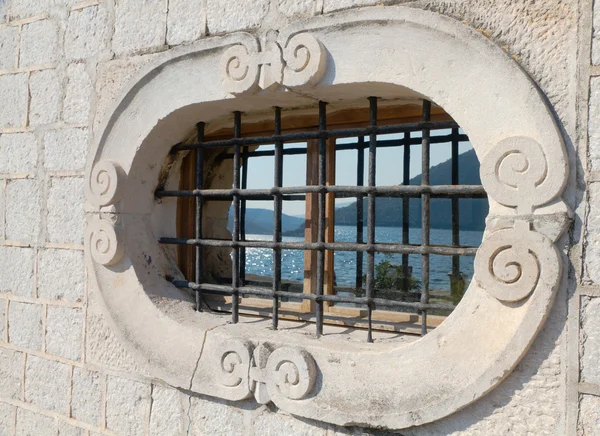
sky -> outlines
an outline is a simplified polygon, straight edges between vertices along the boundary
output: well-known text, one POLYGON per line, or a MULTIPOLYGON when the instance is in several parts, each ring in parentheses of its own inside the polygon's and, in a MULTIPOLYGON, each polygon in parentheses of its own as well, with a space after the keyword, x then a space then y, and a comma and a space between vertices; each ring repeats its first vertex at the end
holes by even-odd
MULTIPOLYGON (((376 157, 376 185, 380 186, 401 184, 403 177, 403 147, 377 148, 376 157)), ((267 189, 273 187, 274 156, 266 157, 253 157, 249 159, 248 170, 248 189, 267 189)), ((356 185, 357 150, 352 150, 336 151, 336 185, 356 185)), ((306 184, 306 155, 283 155, 283 186, 297 186, 306 184)), ((451 158, 451 150, 450 143, 431 144, 430 155, 430 166, 432 167, 451 158)), ((421 145, 411 145, 411 154, 410 178, 419 175, 421 171, 421 145)), ((302 201, 283 201, 283 213, 295 216, 304 216, 306 204, 302 201)), ((273 209, 273 201, 247 201, 247 208, 256 208, 273 209)), ((469 142, 461 142, 459 146, 459 153, 463 153, 473 148, 469 142)), ((355 199, 336 199, 336 207, 347 205, 355 199)), ((397 139, 401 136, 397 134, 379 135, 377 139, 397 139)), ((297 148, 307 145, 304 143, 284 144, 284 148, 297 148)), ((432 132, 432 136, 449 134, 451 130, 440 130, 432 132)), ((365 184, 367 179, 368 150, 365 150, 365 184)), ((337 143, 356 142, 356 138, 337 139, 337 143)), ((273 150, 273 145, 260 146, 259 150, 273 150)), ((413 137, 420 137, 420 133, 413 133, 413 137)), ((364 138, 367 143, 369 138, 364 138)))

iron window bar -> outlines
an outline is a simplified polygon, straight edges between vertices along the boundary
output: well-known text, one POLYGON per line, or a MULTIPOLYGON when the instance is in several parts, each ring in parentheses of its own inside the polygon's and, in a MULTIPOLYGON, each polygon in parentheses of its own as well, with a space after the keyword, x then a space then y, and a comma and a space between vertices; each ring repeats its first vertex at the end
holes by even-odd
POLYGON ((198 142, 191 144, 176 144, 170 152, 193 150, 196 154, 196 177, 194 190, 169 190, 159 189, 155 192, 156 197, 195 197, 195 219, 194 238, 166 237, 158 238, 161 244, 191 245, 195 247, 194 281, 168 278, 175 286, 195 291, 197 312, 201 310, 204 294, 231 296, 232 323, 239 322, 239 295, 247 295, 273 298, 272 327, 277 330, 279 317, 278 307, 282 297, 316 302, 315 320, 317 337, 323 334, 324 315, 323 302, 346 303, 367 307, 368 319, 367 340, 372 341, 372 311, 378 307, 407 308, 421 312, 421 334, 427 334, 427 310, 453 310, 453 305, 430 303, 429 280, 429 255, 452 256, 452 276, 460 274, 460 256, 474 256, 478 248, 460 245, 459 232, 458 202, 460 198, 487 198, 482 185, 460 185, 458 178, 458 147, 460 142, 468 140, 454 121, 431 121, 431 102, 423 101, 422 121, 418 122, 377 126, 377 97, 369 97, 369 125, 361 128, 327 129, 325 102, 318 102, 319 126, 318 131, 282 134, 281 108, 274 108, 275 118, 274 135, 268 136, 242 137, 241 111, 234 112, 233 138, 228 140, 204 141, 204 122, 197 123, 198 142), (421 255, 421 276, 423 287, 419 302, 399 301, 375 297, 375 252, 402 254, 404 289, 408 289, 409 268, 408 255, 421 255), (356 291, 362 289, 363 273, 362 253, 367 253, 365 296, 324 295, 325 250, 356 252, 357 263, 355 281, 356 291), (282 201, 304 201, 307 194, 317 194, 318 202, 317 242, 290 242, 282 240, 282 201), (316 289, 315 294, 281 291, 281 250, 314 250, 317 254, 316 289), (283 187, 283 155, 307 154, 307 148, 283 148, 286 141, 318 140, 318 184, 310 186, 283 187), (337 198, 356 198, 356 242, 325 242, 325 218, 326 194, 332 194, 337 198), (327 186, 326 148, 328 138, 357 137, 357 141, 343 144, 335 144, 335 151, 357 150, 357 186, 327 186), (376 197, 402 197, 402 244, 376 243, 375 238, 375 201, 376 197), (233 158, 233 185, 231 189, 207 189, 203 187, 203 150, 217 148, 233 148, 233 153, 226 153, 225 158, 233 158), (245 213, 247 199, 274 200, 273 241, 245 241, 245 213), (202 232, 203 200, 233 201, 233 228, 231 240, 204 238, 202 232), (232 249, 232 272, 230 285, 202 283, 202 247, 226 247, 232 249), (245 282, 245 248, 267 248, 273 250, 273 279, 272 288, 249 286, 245 282), (403 146, 403 182, 397 186, 376 186, 376 148, 403 146), (430 244, 430 198, 450 198, 452 202, 452 246, 430 244), (452 146, 451 162, 452 168, 451 185, 429 185, 430 145, 449 142, 452 146), (268 189, 247 189, 248 158, 257 156, 275 156, 273 188, 268 189), (409 244, 409 198, 421 198, 421 244, 409 244), (422 145, 421 185, 410 185, 410 145, 422 145), (265 151, 248 151, 248 145, 274 144, 274 149, 265 151), (367 242, 363 234, 363 198, 367 198, 367 242), (404 133, 403 139, 377 140, 378 134, 404 133), (369 150, 367 186, 364 186, 364 150, 369 150), (430 136, 433 129, 451 129, 451 135, 430 136), (412 137, 411 132, 421 132, 421 138, 412 137), (365 144, 365 135, 370 138, 365 144))

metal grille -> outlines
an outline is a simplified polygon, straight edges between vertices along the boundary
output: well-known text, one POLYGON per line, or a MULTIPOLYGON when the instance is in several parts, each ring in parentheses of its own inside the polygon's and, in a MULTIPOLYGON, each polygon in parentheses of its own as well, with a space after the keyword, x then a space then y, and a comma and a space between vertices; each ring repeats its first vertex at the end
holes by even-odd
POLYGON ((175 286, 195 291, 197 311, 201 311, 204 294, 230 296, 232 323, 238 323, 240 295, 272 298, 272 327, 277 330, 279 318, 278 308, 281 300, 287 298, 315 301, 316 335, 323 335, 324 303, 350 303, 367 309, 367 340, 372 341, 372 313, 375 308, 404 308, 421 313, 421 335, 427 334, 427 312, 432 309, 452 311, 453 305, 430 303, 429 274, 429 255, 452 256, 452 276, 460 275, 460 256, 475 256, 476 247, 461 247, 459 236, 459 198, 487 198, 481 185, 459 185, 458 174, 459 143, 468 140, 454 121, 431 121, 431 102, 423 101, 421 122, 378 126, 378 101, 376 97, 369 97, 369 124, 365 127, 327 129, 326 102, 318 102, 319 130, 282 134, 281 108, 274 108, 274 133, 269 136, 242 137, 242 114, 234 111, 233 134, 232 139, 204 141, 204 122, 197 123, 198 143, 174 145, 172 153, 197 149, 195 186, 194 190, 156 190, 156 197, 195 197, 195 235, 194 239, 163 237, 158 242, 165 244, 191 245, 195 247, 194 281, 170 279, 175 286), (421 255, 421 301, 399 301, 375 297, 375 256, 376 252, 402 254, 403 278, 408 279, 409 255, 421 255), (356 288, 362 287, 363 273, 363 257, 366 253, 366 284, 363 296, 324 295, 325 250, 356 252, 356 288), (317 242, 282 242, 282 201, 304 200, 310 192, 318 196, 317 242), (316 293, 283 292, 281 284, 282 250, 313 250, 317 252, 316 293), (318 185, 283 187, 283 155, 306 154, 306 148, 284 148, 284 143, 318 140, 318 185), (356 242, 326 242, 325 233, 326 221, 325 210, 327 193, 331 193, 337 198, 356 198, 356 242), (326 146, 328 138, 349 138, 358 137, 355 143, 335 144, 335 150, 357 150, 357 186, 327 186, 326 181, 326 146), (402 197, 402 243, 377 243, 375 237, 376 219, 375 212, 375 197, 402 197), (233 227, 231 240, 209 239, 202 236, 203 200, 224 200, 233 202, 233 227), (204 189, 203 150, 218 148, 234 149, 228 157, 233 158, 233 185, 231 189, 204 189), (247 241, 245 237, 245 212, 247 200, 274 200, 273 241, 247 241), (229 247, 232 251, 232 275, 230 284, 203 283, 202 247, 229 247), (273 274, 272 287, 249 286, 245 280, 245 251, 248 247, 273 249, 273 274), (452 202, 452 246, 430 244, 430 198, 450 198, 452 202), (376 151, 383 147, 403 147, 403 183, 395 186, 376 186, 376 151), (451 142, 452 176, 450 185, 430 185, 430 144, 451 142), (247 160, 255 156, 274 156, 274 176, 272 189, 247 189, 247 160), (409 244, 409 198, 421 198, 422 230, 421 245, 409 244), (422 145, 422 172, 420 185, 409 185, 410 175, 411 145, 422 145), (367 233, 365 242, 363 231, 363 198, 367 199, 367 233), (248 150, 249 146, 274 143, 274 150, 248 150), (364 150, 368 150, 367 185, 364 185, 364 150), (378 140, 377 135, 404 134, 400 139, 378 140), (430 136, 433 129, 450 129, 450 135, 430 136), (421 138, 411 137, 411 132, 421 132, 421 138))

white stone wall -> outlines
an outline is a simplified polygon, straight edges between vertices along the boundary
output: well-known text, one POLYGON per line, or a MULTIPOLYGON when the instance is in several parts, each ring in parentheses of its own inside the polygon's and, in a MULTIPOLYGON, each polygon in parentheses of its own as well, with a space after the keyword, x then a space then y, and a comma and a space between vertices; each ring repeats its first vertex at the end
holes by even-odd
MULTIPOLYGON (((83 260, 83 168, 91 137, 126 83, 142 67, 175 46, 210 36, 240 30, 256 31, 304 16, 330 13, 349 8, 407 2, 372 0, 125 0, 0 0, 0 435, 339 435, 380 434, 373 430, 340 428, 297 418, 251 402, 231 404, 174 390, 148 378, 143 367, 122 347, 92 294, 87 293, 83 260)), ((445 14, 465 22, 503 47, 536 81, 551 103, 564 131, 573 169, 567 200, 577 214, 569 251, 571 266, 567 290, 561 290, 548 321, 531 350, 506 381, 482 400, 439 422, 402 432, 409 435, 600 434, 600 218, 600 66, 600 1, 550 0, 535 2, 524 0, 426 0, 407 4, 445 14)))

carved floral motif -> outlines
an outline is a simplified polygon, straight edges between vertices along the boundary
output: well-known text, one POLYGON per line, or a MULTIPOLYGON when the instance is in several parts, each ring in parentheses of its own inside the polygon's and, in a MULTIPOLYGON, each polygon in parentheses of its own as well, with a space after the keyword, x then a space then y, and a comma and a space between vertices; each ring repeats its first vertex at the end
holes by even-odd
POLYGON ((248 340, 231 339, 223 343, 221 349, 221 371, 217 381, 228 390, 228 397, 242 399, 253 394, 258 403, 265 404, 275 400, 280 396, 293 400, 300 400, 309 395, 313 388, 316 377, 316 366, 314 360, 310 354, 304 350, 293 347, 281 347, 274 350, 270 344, 261 344, 255 348, 248 340))
POLYGON ((222 82, 225 89, 232 94, 239 94, 256 91, 258 88, 269 89, 275 85, 280 84, 289 87, 313 86, 321 79, 325 71, 326 57, 326 52, 322 45, 313 35, 306 33, 300 33, 290 38, 283 49, 276 41, 276 33, 272 32, 267 35, 263 43, 263 50, 259 51, 255 48, 240 44, 228 48, 223 55, 221 61, 222 82))

